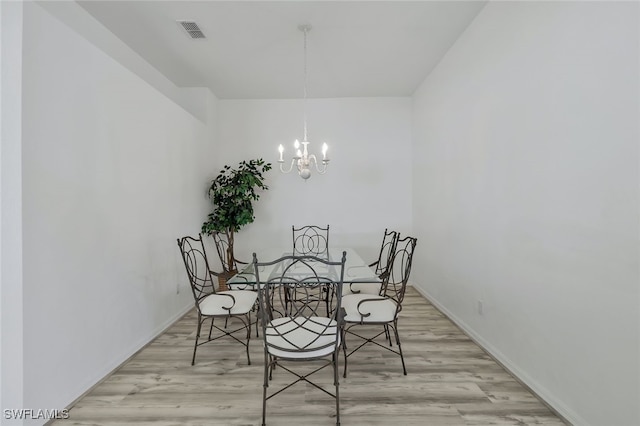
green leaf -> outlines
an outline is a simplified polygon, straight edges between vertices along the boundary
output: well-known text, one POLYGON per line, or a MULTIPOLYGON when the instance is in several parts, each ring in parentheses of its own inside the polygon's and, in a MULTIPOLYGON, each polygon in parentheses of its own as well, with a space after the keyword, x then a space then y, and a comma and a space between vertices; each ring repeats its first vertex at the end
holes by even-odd
POLYGON ((226 164, 216 178, 211 183, 208 194, 214 205, 214 211, 208 215, 208 220, 201 225, 203 233, 210 234, 214 232, 234 232, 240 229, 245 225, 251 223, 255 220, 252 202, 259 199, 260 195, 256 190, 268 190, 268 186, 264 182, 264 174, 272 168, 271 163, 265 163, 262 158, 245 161, 241 161, 235 169, 226 164))

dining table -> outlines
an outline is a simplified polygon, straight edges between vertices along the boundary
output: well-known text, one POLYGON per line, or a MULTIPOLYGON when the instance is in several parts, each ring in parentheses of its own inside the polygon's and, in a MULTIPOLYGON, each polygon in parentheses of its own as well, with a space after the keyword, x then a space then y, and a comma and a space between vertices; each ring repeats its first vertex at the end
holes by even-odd
MULTIPOLYGON (((352 289, 356 292, 370 288, 373 292, 377 292, 381 283, 381 279, 376 273, 353 248, 330 248, 325 252, 316 256, 336 263, 341 261, 344 252, 346 257, 343 280, 344 288, 343 293, 348 292, 352 289)), ((250 263, 237 274, 228 280, 227 284, 230 289, 237 289, 258 290, 254 264, 250 263)), ((271 262, 285 256, 292 255, 292 249, 271 248, 254 252, 259 263, 271 262)), ((265 266, 261 265, 258 271, 262 282, 268 281, 273 275, 278 273, 276 264, 265 266)), ((324 272, 329 276, 337 280, 339 271, 336 267, 331 267, 324 272)), ((372 291, 363 291, 368 293, 372 291)))

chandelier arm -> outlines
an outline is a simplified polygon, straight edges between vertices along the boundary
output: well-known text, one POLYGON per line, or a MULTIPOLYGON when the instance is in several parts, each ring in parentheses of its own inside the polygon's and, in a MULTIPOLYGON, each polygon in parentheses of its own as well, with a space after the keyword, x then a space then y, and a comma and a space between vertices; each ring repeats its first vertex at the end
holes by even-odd
POLYGON ((322 167, 320 168, 317 162, 315 166, 317 173, 322 175, 326 173, 328 164, 328 160, 322 162, 322 167))
POLYGON ((294 165, 296 162, 296 158, 293 158, 291 161, 290 166, 288 170, 285 170, 283 166, 284 162, 285 161, 279 161, 280 165, 280 171, 283 173, 290 173, 293 169, 294 165))
POLYGON ((326 173, 329 160, 328 159, 324 159, 320 162, 318 161, 316 156, 314 155, 316 154, 312 154, 308 156, 309 161, 309 166, 310 168, 312 163, 313 164, 315 169, 319 174, 323 174, 326 173), (319 165, 321 164, 322 166, 319 165))

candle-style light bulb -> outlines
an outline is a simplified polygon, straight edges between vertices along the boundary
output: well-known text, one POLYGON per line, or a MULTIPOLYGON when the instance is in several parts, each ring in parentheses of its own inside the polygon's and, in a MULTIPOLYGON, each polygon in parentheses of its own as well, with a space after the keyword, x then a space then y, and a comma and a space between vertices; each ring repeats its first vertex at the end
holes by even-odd
POLYGON ((323 143, 322 148, 323 159, 326 159, 326 155, 328 150, 328 145, 325 143, 323 143))
POLYGON ((280 154, 279 161, 281 162, 285 161, 283 159, 283 157, 284 148, 282 144, 281 143, 278 148, 279 154, 280 154))
POLYGON ((296 156, 300 158, 302 157, 302 153, 300 149, 298 149, 296 155, 298 155, 296 156))
POLYGON ((296 139, 294 142, 294 148, 297 149, 300 147, 300 144, 299 140, 296 139))

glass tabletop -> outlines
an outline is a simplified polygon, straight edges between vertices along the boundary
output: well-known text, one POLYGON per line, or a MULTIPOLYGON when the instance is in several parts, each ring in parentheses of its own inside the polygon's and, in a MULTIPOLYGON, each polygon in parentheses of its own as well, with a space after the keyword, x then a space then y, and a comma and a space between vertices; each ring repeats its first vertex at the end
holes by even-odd
MULTIPOLYGON (((328 260, 333 261, 340 261, 342 257, 343 252, 346 252, 346 259, 343 283, 364 283, 379 284, 381 281, 373 269, 369 267, 365 261, 358 255, 356 251, 350 248, 330 248, 328 252, 328 260)), ((232 288, 238 289, 250 287, 256 285, 256 279, 254 265, 250 263, 243 270, 227 281, 227 284, 232 288)), ((258 262, 269 262, 286 255, 290 255, 292 252, 280 249, 272 249, 259 252, 255 252, 258 262)), ((259 271, 260 276, 263 281, 272 273, 267 265, 259 271)))

